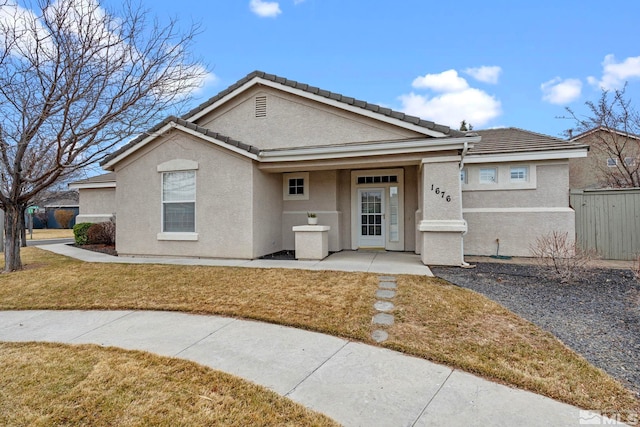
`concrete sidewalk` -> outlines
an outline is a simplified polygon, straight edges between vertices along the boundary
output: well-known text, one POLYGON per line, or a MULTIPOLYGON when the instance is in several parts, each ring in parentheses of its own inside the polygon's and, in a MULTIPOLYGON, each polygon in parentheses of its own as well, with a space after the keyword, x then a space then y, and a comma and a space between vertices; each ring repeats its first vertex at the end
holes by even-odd
POLYGON ((433 276, 429 268, 422 263, 419 255, 406 252, 365 251, 343 251, 335 253, 320 261, 275 260, 265 259, 244 260, 232 259, 178 258, 150 257, 118 257, 82 249, 66 244, 52 244, 38 247, 42 249, 88 262, 112 263, 150 264, 200 265, 263 268, 276 268, 343 271, 356 271, 387 274, 407 274, 433 276))
POLYGON ((346 426, 576 426, 587 416, 577 408, 542 396, 504 386, 443 366, 385 349, 353 342, 327 335, 264 323, 213 316, 204 316, 170 312, 135 311, 0 311, 0 341, 44 341, 77 344, 87 343, 147 351, 162 355, 183 358, 232 374, 267 387, 312 409, 324 413, 346 426))

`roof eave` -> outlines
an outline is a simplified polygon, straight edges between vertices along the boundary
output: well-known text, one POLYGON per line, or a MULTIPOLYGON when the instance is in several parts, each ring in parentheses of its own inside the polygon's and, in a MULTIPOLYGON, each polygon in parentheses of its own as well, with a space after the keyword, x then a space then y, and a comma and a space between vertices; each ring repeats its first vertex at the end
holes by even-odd
POLYGON ((426 139, 398 142, 391 141, 384 143, 316 147, 301 148, 267 151, 263 151, 259 153, 260 162, 265 163, 336 159, 343 158, 364 157, 439 151, 460 150, 465 147, 465 143, 469 147, 480 141, 480 137, 467 137, 458 138, 426 139))

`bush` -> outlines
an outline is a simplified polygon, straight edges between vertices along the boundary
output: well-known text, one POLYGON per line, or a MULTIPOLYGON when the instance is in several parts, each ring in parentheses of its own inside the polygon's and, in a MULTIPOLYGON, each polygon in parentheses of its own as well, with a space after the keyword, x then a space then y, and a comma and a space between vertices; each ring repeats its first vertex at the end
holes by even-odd
POLYGON ((111 245, 115 243, 115 223, 110 221, 106 222, 102 222, 93 224, 88 228, 87 233, 88 244, 104 244, 111 245))
POLYGON ((60 227, 64 229, 68 229, 71 222, 75 215, 75 212, 71 210, 63 210, 59 209, 54 211, 54 217, 60 226, 60 227))
POLYGON ((596 258, 594 251, 585 251, 580 248, 575 241, 569 239, 568 233, 563 233, 554 231, 546 235, 537 238, 535 243, 530 249, 533 257, 536 258, 537 264, 542 268, 543 274, 560 279, 561 283, 567 283, 576 281, 587 276, 589 264, 596 258))
POLYGON ((76 224, 73 228, 75 243, 78 245, 83 245, 88 243, 87 231, 94 224, 85 222, 86 223, 80 223, 76 224))

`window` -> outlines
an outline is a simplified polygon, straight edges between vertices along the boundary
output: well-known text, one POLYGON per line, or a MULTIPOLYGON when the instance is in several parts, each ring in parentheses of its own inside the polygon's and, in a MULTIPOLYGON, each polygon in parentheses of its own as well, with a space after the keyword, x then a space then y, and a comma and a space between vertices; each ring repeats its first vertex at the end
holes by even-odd
POLYGON ((360 184, 385 183, 397 183, 398 181, 397 175, 383 175, 381 176, 359 176, 357 179, 357 183, 360 184))
POLYGON ((631 157, 625 157, 624 162, 626 166, 635 166, 635 158, 631 157))
POLYGON ((304 179, 302 178, 291 178, 289 179, 288 188, 288 193, 290 196, 295 195, 299 195, 304 194, 304 179))
POLYGON ((615 158, 608 158, 607 161, 607 166, 610 167, 616 167, 617 165, 617 159, 615 158))
POLYGON ((195 232, 195 171, 177 171, 175 172, 164 172, 162 175, 162 232, 195 232))
POLYGON ((283 176, 283 200, 309 200, 309 172, 303 173, 285 173, 283 176))
POLYGON ((496 168, 482 168, 481 167, 480 172, 479 180, 481 184, 492 184, 497 182, 497 172, 496 168))
POLYGON ((462 169, 461 171, 460 169, 460 179, 461 183, 466 184, 467 182, 467 173, 466 169, 462 169))
POLYGON ((526 167, 511 167, 510 172, 510 178, 511 182, 527 182, 528 180, 528 168, 526 167))

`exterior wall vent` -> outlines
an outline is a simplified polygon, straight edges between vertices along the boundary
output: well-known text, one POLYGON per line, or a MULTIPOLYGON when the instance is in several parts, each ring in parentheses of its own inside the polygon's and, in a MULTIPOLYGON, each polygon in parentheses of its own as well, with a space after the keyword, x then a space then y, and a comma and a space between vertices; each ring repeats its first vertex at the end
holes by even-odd
POLYGON ((255 100, 255 117, 258 118, 266 117, 267 115, 267 100, 266 96, 257 96, 255 100))

